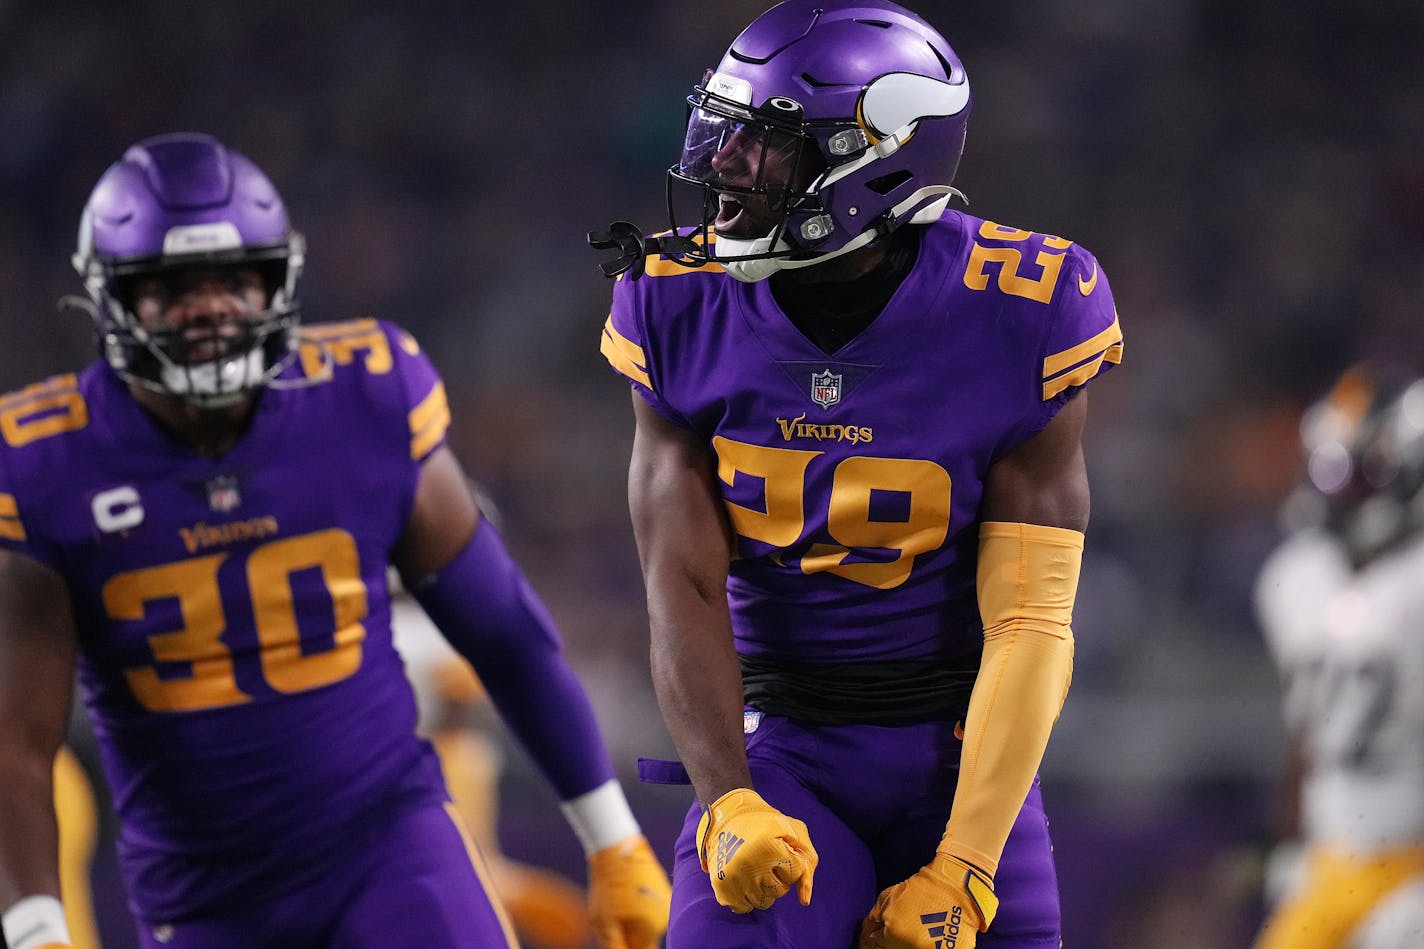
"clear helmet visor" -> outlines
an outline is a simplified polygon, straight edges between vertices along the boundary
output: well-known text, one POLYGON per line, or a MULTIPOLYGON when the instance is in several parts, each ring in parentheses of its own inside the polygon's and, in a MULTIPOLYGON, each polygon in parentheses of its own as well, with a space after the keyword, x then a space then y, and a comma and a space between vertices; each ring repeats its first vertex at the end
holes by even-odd
POLYGON ((691 111, 681 155, 677 167, 687 177, 701 181, 710 181, 714 178, 713 159, 729 145, 736 136, 747 128, 750 122, 701 107, 694 107, 691 111))
POLYGON ((773 206, 782 203, 797 186, 804 187, 809 156, 816 154, 808 139, 800 132, 776 126, 733 104, 718 102, 715 108, 705 104, 692 106, 682 151, 676 169, 683 177, 731 193, 767 195, 773 206))

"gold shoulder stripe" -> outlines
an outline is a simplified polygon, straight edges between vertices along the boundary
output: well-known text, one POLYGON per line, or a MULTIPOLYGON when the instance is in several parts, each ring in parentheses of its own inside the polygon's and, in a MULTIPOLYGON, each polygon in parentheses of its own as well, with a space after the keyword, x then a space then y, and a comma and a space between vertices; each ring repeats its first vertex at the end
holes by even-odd
POLYGON ((615 370, 633 380, 638 382, 651 389, 651 381, 646 369, 646 357, 643 348, 620 334, 613 324, 611 314, 604 326, 600 350, 615 370))
POLYGON ((14 495, 7 493, 0 493, 0 537, 17 541, 26 541, 26 533, 18 514, 18 506, 14 495))
MULTIPOLYGON (((674 276, 692 273, 720 273, 725 271, 721 264, 709 262, 698 267, 690 267, 677 263, 671 259, 659 255, 648 258, 645 264, 645 275, 651 277, 659 277, 674 276)), ((715 248, 716 234, 708 234, 707 246, 715 248)), ((666 230, 654 236, 660 237, 671 235, 674 231, 666 230)), ((694 236, 693 240, 700 245, 702 241, 694 236)))
POLYGON ((411 458, 419 461, 436 446, 447 430, 451 420, 446 393, 443 382, 438 382, 432 390, 409 414, 409 425, 411 433, 411 458))
POLYGON ((724 271, 724 267, 720 263, 710 262, 697 267, 690 267, 679 264, 672 260, 659 256, 649 258, 645 266, 645 275, 649 277, 663 277, 697 273, 720 273, 724 271))
MULTIPOLYGON (((1071 386, 1080 386, 1097 375, 1104 362, 1118 363, 1122 361, 1122 331, 1118 327, 1118 320, 1115 313, 1109 331, 1118 330, 1115 336, 1109 336, 1108 347, 1077 368, 1051 379, 1044 377, 1044 402, 1071 386)), ((1099 333, 1093 339, 1099 339, 1105 333, 1099 333)), ((1082 346, 1074 346, 1074 349, 1082 349, 1082 346)), ((1044 365, 1048 366, 1048 361, 1044 361, 1044 365)))
POLYGON ((1045 359, 1043 365, 1043 376, 1045 380, 1070 367, 1122 341, 1122 334, 1116 312, 1113 323, 1106 329, 1086 341, 1045 359))
POLYGON ((1071 371, 1044 382, 1042 399, 1047 401, 1069 387, 1083 384, 1097 374, 1105 362, 1115 364, 1121 361, 1123 344, 1120 338, 1094 359, 1071 371))

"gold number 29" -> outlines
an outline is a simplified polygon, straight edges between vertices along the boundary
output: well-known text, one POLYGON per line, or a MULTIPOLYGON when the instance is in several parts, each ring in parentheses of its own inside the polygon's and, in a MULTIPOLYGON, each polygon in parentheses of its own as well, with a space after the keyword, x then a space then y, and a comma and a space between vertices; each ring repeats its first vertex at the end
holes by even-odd
MULTIPOLYGON (((940 548, 947 536, 950 514, 951 478, 943 466, 924 460, 855 456, 841 460, 834 470, 824 529, 836 544, 812 543, 800 561, 803 573, 825 572, 878 589, 896 588, 909 577, 916 555, 940 548), (904 495, 907 514, 902 520, 878 520, 871 517, 872 492, 904 495), (894 551, 894 561, 866 560, 847 562, 857 550, 894 551)), ((740 474, 763 481, 764 511, 726 501, 733 528, 742 536, 783 549, 794 545, 804 533, 807 516, 804 497, 806 472, 820 452, 752 445, 718 436, 712 441, 719 460, 719 478, 730 486, 740 474)))

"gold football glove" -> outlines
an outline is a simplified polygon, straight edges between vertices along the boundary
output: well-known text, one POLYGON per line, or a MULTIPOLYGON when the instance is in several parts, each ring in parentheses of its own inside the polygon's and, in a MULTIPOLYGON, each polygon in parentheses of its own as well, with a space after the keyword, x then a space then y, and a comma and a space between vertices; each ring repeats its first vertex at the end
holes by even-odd
POLYGON ((601 949, 657 949, 668 926, 671 890, 667 874, 653 853, 645 837, 639 834, 589 854, 589 903, 590 923, 601 949))
POLYGON ((958 949, 974 949, 978 933, 984 931, 993 919, 999 905, 991 880, 966 864, 944 853, 937 853, 933 861, 907 880, 884 890, 862 925, 860 949, 930 949, 950 945, 958 949))
POLYGON ((809 905, 818 858, 805 824, 774 809, 752 789, 740 788, 721 796, 703 815, 696 831, 702 868, 708 872, 717 902, 740 914, 769 907, 795 884, 801 905, 809 905))

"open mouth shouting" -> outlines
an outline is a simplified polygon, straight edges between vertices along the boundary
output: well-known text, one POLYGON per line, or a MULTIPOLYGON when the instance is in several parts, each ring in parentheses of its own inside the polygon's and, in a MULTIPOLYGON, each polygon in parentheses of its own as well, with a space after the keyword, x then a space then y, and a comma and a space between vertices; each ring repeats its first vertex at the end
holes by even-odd
POLYGON ((768 234, 779 224, 780 216, 772 213, 764 197, 760 195, 734 194, 723 192, 718 194, 718 209, 712 226, 718 234, 740 239, 760 237, 768 234))

